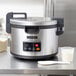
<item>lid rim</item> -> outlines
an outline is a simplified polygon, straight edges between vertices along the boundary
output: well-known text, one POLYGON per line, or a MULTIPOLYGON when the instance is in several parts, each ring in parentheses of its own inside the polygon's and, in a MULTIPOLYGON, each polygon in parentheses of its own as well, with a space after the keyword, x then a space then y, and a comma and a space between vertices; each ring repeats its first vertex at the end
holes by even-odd
MULTIPOLYGON (((33 27, 38 27, 40 29, 48 29, 57 28, 57 26, 56 25, 52 25, 50 26, 30 26, 33 27)), ((13 25, 10 27, 15 28, 25 29, 25 27, 31 27, 29 26, 23 26, 17 25, 13 25)))
POLYGON ((48 26, 55 25, 57 24, 57 21, 55 20, 45 20, 33 21, 27 21, 27 19, 22 20, 20 19, 10 19, 10 24, 16 25, 20 25, 23 26, 21 25, 26 26, 45 26, 50 25, 48 26))

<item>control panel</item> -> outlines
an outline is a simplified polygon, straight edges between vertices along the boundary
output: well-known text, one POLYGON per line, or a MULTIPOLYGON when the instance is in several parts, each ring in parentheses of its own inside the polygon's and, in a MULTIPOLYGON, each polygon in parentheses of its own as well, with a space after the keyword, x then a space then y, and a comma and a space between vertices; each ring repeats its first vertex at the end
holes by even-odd
POLYGON ((36 52, 40 52, 41 50, 41 43, 39 42, 23 42, 23 50, 25 51, 36 52))

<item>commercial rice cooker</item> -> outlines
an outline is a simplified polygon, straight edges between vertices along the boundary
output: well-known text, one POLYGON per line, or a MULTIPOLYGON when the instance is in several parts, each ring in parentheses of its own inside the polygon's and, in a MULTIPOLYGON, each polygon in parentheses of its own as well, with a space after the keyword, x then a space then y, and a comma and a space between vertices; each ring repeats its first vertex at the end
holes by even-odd
POLYGON ((7 17, 6 21, 7 19, 6 31, 9 33, 11 33, 11 47, 10 51, 14 56, 18 58, 29 59, 44 59, 49 58, 56 55, 58 52, 58 36, 62 34, 64 32, 63 29, 64 25, 62 24, 64 23, 63 19, 54 18, 54 19, 47 18, 41 17, 27 17, 26 13, 11 13, 13 12, 9 13, 8 12, 6 19, 7 17), (23 14, 26 16, 23 18, 13 18, 13 15, 15 14, 23 14))

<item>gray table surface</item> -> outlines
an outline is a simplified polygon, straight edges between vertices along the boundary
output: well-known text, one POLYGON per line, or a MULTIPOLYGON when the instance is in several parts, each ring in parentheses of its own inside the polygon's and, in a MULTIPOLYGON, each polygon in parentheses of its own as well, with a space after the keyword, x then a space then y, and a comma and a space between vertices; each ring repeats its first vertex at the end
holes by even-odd
MULTIPOLYGON (((12 56, 9 51, 7 52, 0 53, 0 74, 49 74, 56 75, 54 74, 59 75, 67 75, 72 74, 76 75, 76 51, 74 54, 74 59, 72 63, 67 65, 68 64, 65 65, 64 63, 63 65, 59 64, 46 66, 42 66, 37 64, 37 61, 35 61, 21 60, 17 59, 12 56)), ((60 51, 57 57, 58 60, 61 60, 61 56, 60 51)))

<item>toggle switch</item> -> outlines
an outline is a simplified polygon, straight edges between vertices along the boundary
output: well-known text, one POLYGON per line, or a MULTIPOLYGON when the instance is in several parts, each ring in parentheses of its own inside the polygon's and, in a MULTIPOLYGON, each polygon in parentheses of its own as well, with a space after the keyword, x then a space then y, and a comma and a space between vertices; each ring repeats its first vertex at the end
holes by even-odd
POLYGON ((36 51, 40 51, 40 48, 36 48, 36 51))

